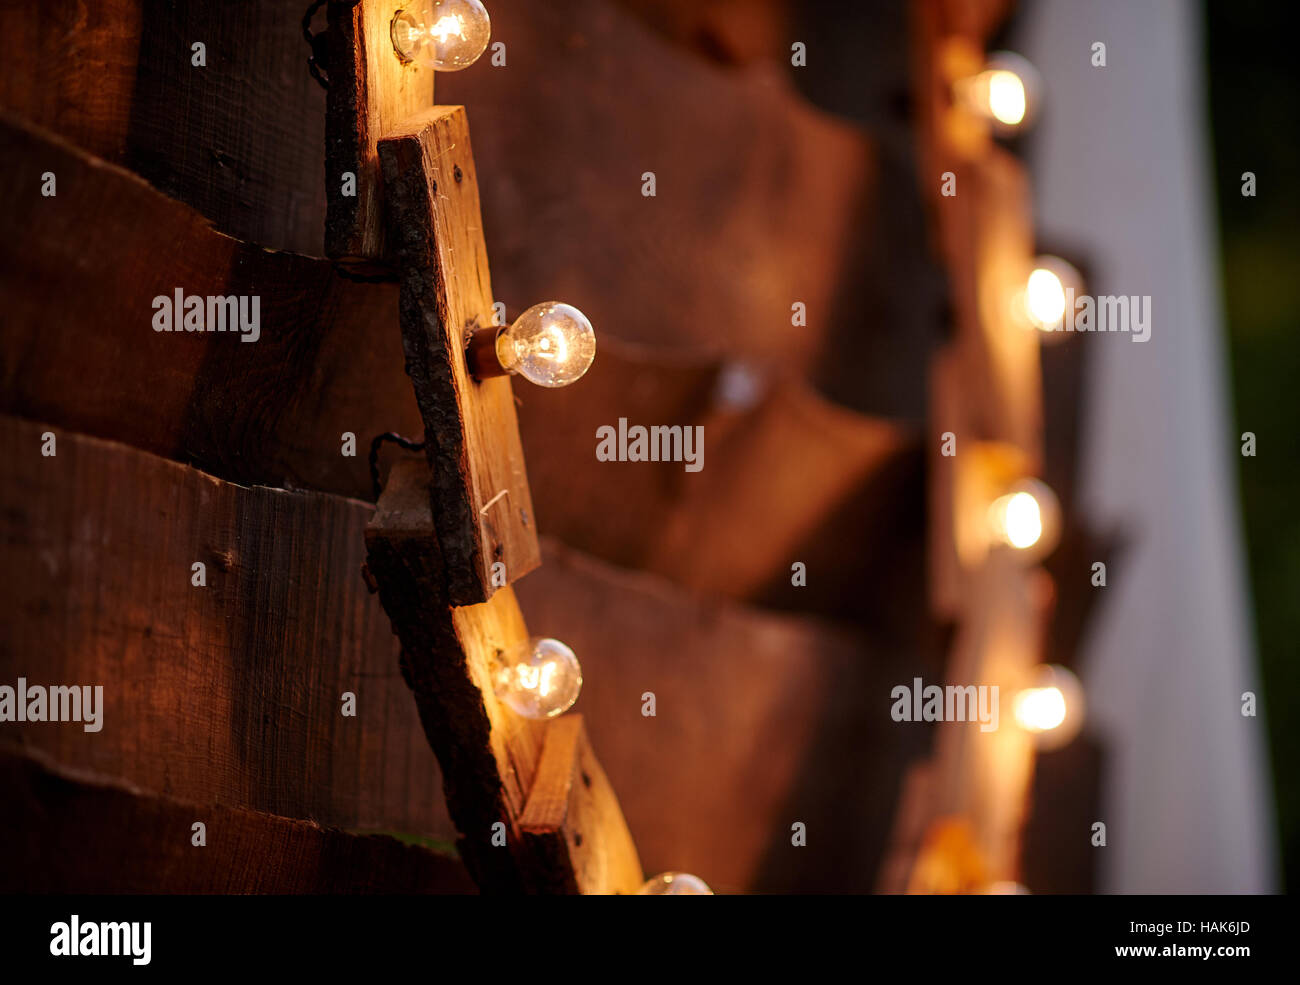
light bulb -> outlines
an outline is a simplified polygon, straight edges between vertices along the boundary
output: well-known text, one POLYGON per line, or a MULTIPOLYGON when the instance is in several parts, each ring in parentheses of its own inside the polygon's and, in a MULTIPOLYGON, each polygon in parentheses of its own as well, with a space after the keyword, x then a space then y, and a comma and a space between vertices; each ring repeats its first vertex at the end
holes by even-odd
POLYGON ((1038 74, 1029 62, 1020 56, 1007 52, 999 52, 990 57, 981 71, 975 75, 959 80, 955 85, 956 98, 970 111, 989 120, 992 125, 1003 132, 1014 131, 1030 120, 1036 107, 1040 84, 1038 74))
POLYGON ((565 386, 584 376, 594 360, 596 343, 593 328, 584 314, 572 305, 551 301, 535 305, 526 310, 508 327, 501 329, 483 329, 473 333, 468 344, 466 356, 470 371, 479 380, 505 373, 520 375, 537 385, 552 388, 565 386))
POLYGON ((638 891, 638 895, 713 895, 713 891, 704 881, 691 874, 676 872, 666 872, 653 877, 645 882, 638 891))
POLYGON ((1017 722, 1028 731, 1041 732, 1056 728, 1063 723, 1066 717, 1066 708, 1065 697, 1058 687, 1051 686, 1039 688, 1031 688, 1020 691, 1016 697, 1014 711, 1017 722))
POLYGON ((1052 338, 1067 327, 1067 320, 1073 318, 1072 301, 1082 293, 1082 278, 1077 269, 1065 261, 1053 256, 1040 256, 1034 262, 1023 292, 1020 314, 1033 327, 1042 331, 1052 338), (1073 293, 1067 297, 1067 289, 1073 293))
POLYGON ((401 58, 443 72, 458 71, 474 63, 484 51, 490 38, 491 28, 488 12, 479 0, 416 0, 396 12, 391 24, 390 33, 394 49, 401 58))
POLYGON ((495 673, 494 688, 496 696, 518 714, 528 718, 543 719, 557 716, 570 708, 578 697, 582 684, 581 667, 575 654, 567 645, 555 639, 534 637, 518 644, 504 655, 495 673))
POLYGON ((1084 704, 1082 688, 1076 676, 1065 668, 1058 665, 1042 665, 1031 672, 1031 684, 1017 692, 1013 699, 1013 717, 1020 727, 1035 737, 1036 744, 1043 748, 1058 748, 1069 742, 1078 732, 1082 724, 1084 704))
POLYGON ((991 540, 996 544, 1003 544, 1029 557, 1036 558, 1046 555, 1054 548, 1059 537, 1059 503, 1050 488, 1037 479, 1023 479, 1013 484, 989 505, 988 518, 991 540))

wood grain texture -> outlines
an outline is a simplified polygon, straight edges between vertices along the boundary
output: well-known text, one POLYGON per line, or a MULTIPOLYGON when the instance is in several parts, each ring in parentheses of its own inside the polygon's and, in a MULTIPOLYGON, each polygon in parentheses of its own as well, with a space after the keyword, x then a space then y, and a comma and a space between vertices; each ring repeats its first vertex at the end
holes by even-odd
POLYGON ((433 518, 442 555, 446 594, 453 606, 484 602, 493 594, 493 564, 504 564, 504 580, 509 584, 540 564, 536 527, 509 376, 475 381, 466 369, 465 346, 472 331, 492 325, 492 294, 479 205, 477 179, 465 110, 460 107, 439 107, 404 122, 381 138, 379 148, 387 183, 390 230, 401 273, 400 313, 406 364, 425 425, 426 451, 433 477, 433 518))
POLYGON ((381 607, 362 581, 367 505, 328 495, 240 487, 139 451, 55 429, 57 455, 41 457, 43 425, 0 418, 0 565, 7 587, 0 599, 0 682, 103 686, 102 731, 87 734, 79 724, 0 723, 0 738, 42 751, 61 763, 126 781, 144 790, 198 802, 235 806, 354 829, 385 830, 450 841, 454 833, 441 796, 438 769, 400 674, 397 646, 381 607), (342 693, 356 694, 356 717, 343 717, 342 693), (193 586, 192 564, 205 564, 205 587, 193 586))
MULTIPOLYGON (((519 823, 535 783, 551 723, 518 717, 495 697, 493 682, 500 657, 529 636, 510 585, 498 590, 486 603, 450 609, 442 588, 441 559, 429 507, 429 477, 425 463, 406 461, 393 468, 375 516, 367 528, 368 565, 402 647, 402 665, 427 734, 442 766, 447 807, 459 833, 461 855, 484 892, 630 892, 626 867, 591 870, 591 882, 584 875, 590 868, 553 851, 552 840, 539 846, 522 838, 519 823), (492 842, 497 825, 509 835, 506 847, 492 842)), ((592 767, 587 774, 601 786, 601 825, 587 828, 588 852, 618 852, 631 841, 602 775, 592 767), (607 839, 612 849, 598 847, 607 839)))
POLYGON ((8 53, 0 73, 0 106, 56 133, 87 152, 131 170, 168 195, 190 205, 227 234, 270 247, 320 255, 325 227, 325 177, 322 165, 325 94, 306 70, 308 50, 299 25, 307 0, 241 0, 239 4, 171 2, 167 0, 45 0, 39 3, 8 0, 0 4, 0 34, 7 39, 8 53), (206 45, 206 66, 192 65, 192 43, 206 45))
POLYGON ((445 795, 449 813, 461 838, 461 853, 479 885, 489 891, 522 891, 517 861, 518 843, 513 820, 522 809, 544 739, 542 725, 508 716, 491 691, 489 660, 527 636, 509 587, 498 592, 491 601, 460 614, 459 624, 446 602, 440 555, 429 506, 427 465, 400 461, 390 472, 377 512, 366 529, 367 565, 378 586, 380 598, 402 646, 402 666, 427 735, 443 769, 445 795), (509 852, 492 845, 493 825, 503 822, 511 834, 509 852))
POLYGON ((531 853, 552 860, 548 868, 562 877, 552 891, 570 893, 624 894, 635 892, 644 880, 638 856, 616 797, 591 747, 580 715, 568 714, 548 724, 546 741, 528 801, 518 825, 531 853))
POLYGON ((8 177, 0 195, 0 412, 40 420, 197 465, 218 477, 244 483, 317 489, 360 498, 372 497, 365 450, 372 436, 392 429, 418 438, 423 425, 403 372, 395 285, 350 282, 325 261, 266 250, 216 233, 197 212, 156 192, 137 177, 76 150, 48 133, 0 113, 0 167, 8 177), (179 289, 198 296, 259 296, 261 337, 249 344, 230 334, 153 331, 153 298, 179 289), (58 196, 40 196, 41 174, 50 169, 58 175, 58 196), (343 432, 355 434, 358 454, 348 458, 341 453, 343 432))
POLYGON ((43 756, 28 754, 0 742, 0 788, 5 791, 5 810, 0 812, 0 842, 4 847, 4 865, 0 865, 0 892, 100 894, 313 893, 474 893, 474 886, 456 857, 384 836, 359 834, 239 808, 201 804, 154 794, 89 773, 56 766, 43 756), (194 822, 205 824, 206 846, 192 844, 194 822))
POLYGON ((394 51, 389 30, 395 13, 406 4, 401 0, 332 0, 328 5, 329 79, 326 143, 326 255, 362 265, 387 260, 383 181, 377 148, 378 139, 433 105, 435 71, 413 62, 403 63, 394 51), (348 197, 342 194, 344 172, 356 175, 356 194, 348 197))

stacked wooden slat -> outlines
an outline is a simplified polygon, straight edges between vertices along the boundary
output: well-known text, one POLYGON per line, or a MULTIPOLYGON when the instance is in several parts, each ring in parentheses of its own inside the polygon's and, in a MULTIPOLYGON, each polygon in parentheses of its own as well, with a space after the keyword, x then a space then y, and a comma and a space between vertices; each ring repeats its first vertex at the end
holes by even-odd
MULTIPOLYGON (((297 824, 319 822, 345 843, 377 830, 438 844, 454 840, 437 769, 398 671, 397 644, 359 572, 370 488, 364 445, 384 430, 418 437, 424 428, 404 366, 396 284, 359 282, 317 258, 325 235, 324 96, 306 72, 298 2, 192 6, 115 1, 76 29, 75 3, 4 9, 2 27, 43 54, 0 71, 5 187, 0 193, 1 409, 7 418, 5 571, 42 573, 10 599, 0 682, 36 667, 71 679, 133 667, 131 690, 108 688, 113 739, 0 724, 16 787, 35 790, 13 833, 43 846, 75 844, 73 827, 44 824, 62 811, 54 780, 130 811, 269 812, 286 837, 318 838, 297 824), (150 330, 150 300, 179 286, 192 294, 260 294, 264 335, 256 344, 150 330), (145 587, 131 621, 113 615, 128 584, 145 587), (206 590, 190 584, 188 557, 209 561, 206 590), (207 40, 208 68, 190 66, 190 40, 207 40), (45 170, 59 174, 56 198, 35 196, 45 170), (358 719, 340 717, 340 690, 356 692, 358 719), (104 480, 54 470, 91 460, 104 480), (58 435, 59 457, 38 456, 43 431, 58 435), (344 433, 356 436, 357 457, 340 454, 344 433), (159 630, 184 610, 183 633, 159 630), (73 27, 74 56, 58 47, 73 27)), ((516 391, 521 430, 547 563, 516 586, 533 631, 570 640, 585 661, 584 719, 648 869, 691 868, 722 889, 867 889, 874 883, 905 765, 926 738, 888 722, 888 686, 933 666, 921 571, 925 494, 918 407, 874 418, 831 404, 805 381, 828 363, 865 386, 854 406, 903 405, 872 394, 925 390, 882 358, 894 336, 845 258, 861 256, 893 192, 881 192, 873 143, 759 74, 727 74, 675 49, 611 3, 574 0, 492 10, 509 68, 482 66, 438 84, 441 102, 464 101, 472 118, 495 287, 512 312, 545 297, 569 298, 594 318, 602 342, 593 372, 565 392, 516 391), (705 465, 597 462, 595 429, 618 421, 706 427, 705 465), (791 846, 792 823, 810 828, 808 848, 791 846), (657 171, 658 195, 639 194, 645 170, 657 171), (790 584, 795 562, 808 565, 808 588, 790 584), (791 304, 807 304, 808 325, 791 325, 791 304), (657 716, 641 715, 645 691, 657 695, 657 716)), ((167 848, 132 840, 132 853, 176 877, 130 884, 145 889, 266 887, 213 874, 229 857, 164 869, 167 848)), ((415 845, 436 880, 421 889, 463 888, 465 875, 415 845)), ((342 874, 336 885, 394 889, 406 882, 342 874)), ((82 886, 111 887, 121 869, 86 869, 82 886)), ((330 889, 328 868, 283 885, 330 889)), ((38 885, 35 867, 14 876, 16 889, 38 885)))
MULTIPOLYGON (((991 732, 951 725, 942 731, 931 760, 913 769, 899 812, 890 857, 880 876, 885 891, 978 892, 1023 881, 1022 838, 1028 820, 1036 750, 1031 736, 1012 720, 1012 699, 1036 664, 1068 658, 1069 642, 1050 630, 1058 592, 1048 568, 985 546, 988 507, 1004 483, 1027 475, 1071 479, 1079 352, 1058 351, 1052 379, 1072 385, 1054 395, 1053 432, 1046 434, 1039 334, 1014 319, 1014 303, 1033 265, 1034 243, 1026 173, 1018 159, 992 138, 989 126, 954 99, 955 83, 983 69, 986 43, 1007 12, 1008 4, 925 0, 913 6, 921 144, 920 175, 929 202, 933 240, 950 273, 955 336, 934 358, 928 452, 931 469, 930 599, 937 616, 955 625, 953 644, 943 676, 944 683, 994 685, 1002 692, 1001 727, 991 732)), ((1071 550, 1050 569, 1067 579, 1066 592, 1076 613, 1087 609, 1079 544, 1085 537, 1067 520, 1071 550)), ((1075 795, 1073 808, 1047 807, 1059 830, 1064 820, 1081 832, 1087 827, 1075 813, 1089 798, 1075 795)), ((1052 850, 1075 859, 1088 850, 1080 834, 1052 850)), ((1096 781, 1077 755, 1070 761, 1077 778, 1096 781)))

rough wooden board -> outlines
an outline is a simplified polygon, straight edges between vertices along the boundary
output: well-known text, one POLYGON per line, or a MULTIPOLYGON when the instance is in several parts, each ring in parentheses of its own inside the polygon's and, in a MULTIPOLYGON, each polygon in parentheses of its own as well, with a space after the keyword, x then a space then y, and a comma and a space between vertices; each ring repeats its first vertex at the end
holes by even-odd
POLYGON ((440 556, 429 507, 427 466, 422 462, 401 462, 391 470, 377 512, 366 529, 367 565, 402 647, 402 665, 427 735, 443 769, 445 797, 450 815, 461 836, 462 856, 482 888, 495 891, 517 891, 523 888, 517 863, 519 848, 513 820, 522 809, 544 739, 543 725, 508 716, 491 691, 489 661, 500 651, 527 637, 510 587, 503 588, 487 603, 453 614, 446 603, 440 556), (509 852, 491 845, 494 823, 504 823, 511 834, 509 852))
POLYGON ((534 853, 553 859, 564 878, 554 891, 602 895, 635 893, 644 880, 636 849, 629 833, 616 797, 591 747, 580 715, 568 714, 549 724, 545 745, 525 809, 518 822, 524 839, 534 853))
POLYGON ((536 526, 509 378, 501 375, 479 382, 468 375, 464 347, 471 331, 492 325, 492 294, 480 213, 476 172, 464 108, 439 107, 404 122, 383 136, 378 145, 386 180, 392 245, 401 270, 401 329, 408 368, 425 426, 426 450, 433 477, 433 517, 442 554, 447 597, 454 606, 484 602, 493 594, 493 564, 503 563, 505 582, 512 583, 540 563, 536 526))
POLYGON ((449 609, 441 589, 440 560, 428 504, 429 477, 425 463, 407 461, 392 469, 376 515, 367 529, 368 566, 401 643, 403 667, 427 733, 442 766, 448 808, 461 836, 461 852, 480 887, 491 892, 630 892, 630 868, 625 862, 631 840, 613 794, 589 751, 582 758, 594 786, 588 793, 599 810, 581 808, 587 847, 572 857, 545 838, 541 844, 523 838, 520 825, 554 721, 533 721, 514 714, 495 697, 492 672, 500 655, 529 636, 512 589, 505 585, 486 603, 449 609), (508 846, 492 845, 495 825, 506 827, 508 846))
POLYGON ((360 263, 386 260, 383 181, 376 142, 407 119, 433 106, 435 71, 413 62, 402 63, 394 50, 389 29, 395 13, 407 4, 402 0, 332 0, 328 5, 329 79, 326 144, 326 192, 328 207, 326 226, 326 255, 360 263), (344 197, 341 193, 344 172, 356 175, 356 196, 344 197))
POLYGON ((452 856, 385 836, 358 834, 258 812, 155 795, 89 773, 58 768, 43 757, 0 745, 0 788, 5 792, 5 810, 0 812, 0 840, 4 857, 0 869, 0 892, 101 894, 300 893, 474 893, 474 888, 462 864, 452 856), (206 846, 192 845, 194 822, 206 826, 206 846))
POLYGON ((7 586, 0 598, 0 680, 12 687, 20 675, 33 685, 102 685, 103 731, 88 733, 78 724, 3 722, 0 739, 22 742, 64 764, 123 779, 142 789, 204 803, 220 803, 356 829, 393 830, 450 841, 454 834, 440 791, 438 771, 400 675, 397 647, 382 609, 361 578, 367 505, 333 496, 241 487, 135 450, 57 430, 55 457, 40 455, 44 426, 0 417, 0 566, 7 586), (356 717, 341 716, 344 691, 356 694, 356 717), (192 586, 191 564, 206 564, 206 587, 192 586))
POLYGON ((308 0, 243 0, 239 3, 176 3, 165 0, 45 0, 0 4, 0 32, 9 48, 0 75, 0 106, 53 131, 85 151, 132 170, 159 189, 197 209, 225 233, 270 247, 320 255, 324 236, 325 187, 321 148, 325 133, 325 94, 309 75, 300 21, 308 0), (206 44, 206 67, 192 66, 191 44, 206 44))
MULTIPOLYGON (((756 598, 771 581, 790 583, 792 563, 808 561, 819 537, 828 536, 823 523, 870 485, 872 477, 903 452, 911 437, 898 425, 837 408, 802 386, 788 383, 767 394, 756 406, 743 410, 719 407, 701 421, 707 454, 698 473, 686 473, 680 463, 630 465, 672 480, 678 491, 671 515, 655 532, 646 568, 666 574, 691 589, 742 599, 756 598), (763 536, 754 536, 754 524, 762 524, 763 536), (663 476, 669 468, 680 475, 663 476)), ((813 572, 820 588, 840 574, 823 569, 813 572)), ((870 551, 867 530, 857 549, 870 551)), ((840 547, 850 534, 840 527, 840 547)))
POLYGON ((262 249, 218 234, 191 208, 164 197, 131 174, 77 151, 51 135, 0 113, 0 168, 7 176, 0 195, 0 411, 123 442, 239 482, 312 488, 362 498, 373 496, 365 457, 371 436, 392 429, 418 438, 423 426, 404 374, 397 319, 397 291, 393 285, 354 283, 340 277, 328 262, 262 249), (152 300, 180 288, 190 295, 259 295, 261 338, 249 344, 230 334, 154 332, 152 300), (38 194, 43 170, 58 173, 58 196, 46 199, 38 194), (357 456, 342 456, 342 433, 356 434, 357 456))

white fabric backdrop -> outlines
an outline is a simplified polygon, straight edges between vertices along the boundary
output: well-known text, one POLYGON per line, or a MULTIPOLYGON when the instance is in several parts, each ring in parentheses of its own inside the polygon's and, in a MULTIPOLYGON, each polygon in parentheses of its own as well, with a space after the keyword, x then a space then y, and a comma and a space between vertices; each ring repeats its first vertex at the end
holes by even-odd
MULTIPOLYGON (((1102 858, 1102 891, 1127 893, 1274 892, 1276 851, 1264 721, 1240 715, 1240 693, 1258 689, 1233 462, 1241 433, 1229 417, 1225 354, 1199 5, 1179 0, 1024 0, 1017 48, 1042 71, 1046 91, 1030 158, 1038 229, 1051 242, 1073 244, 1094 264, 1089 294, 1152 295, 1154 320, 1150 342, 1136 343, 1124 334, 1085 337, 1090 356, 1077 503, 1099 529, 1121 528, 1131 546, 1112 566, 1081 660, 1091 724, 1110 744, 1102 813, 1109 839, 1102 858), (1095 69, 1089 61, 1094 40, 1107 44, 1107 67, 1095 69)), ((1239 189, 1239 174, 1217 178, 1239 189)))

